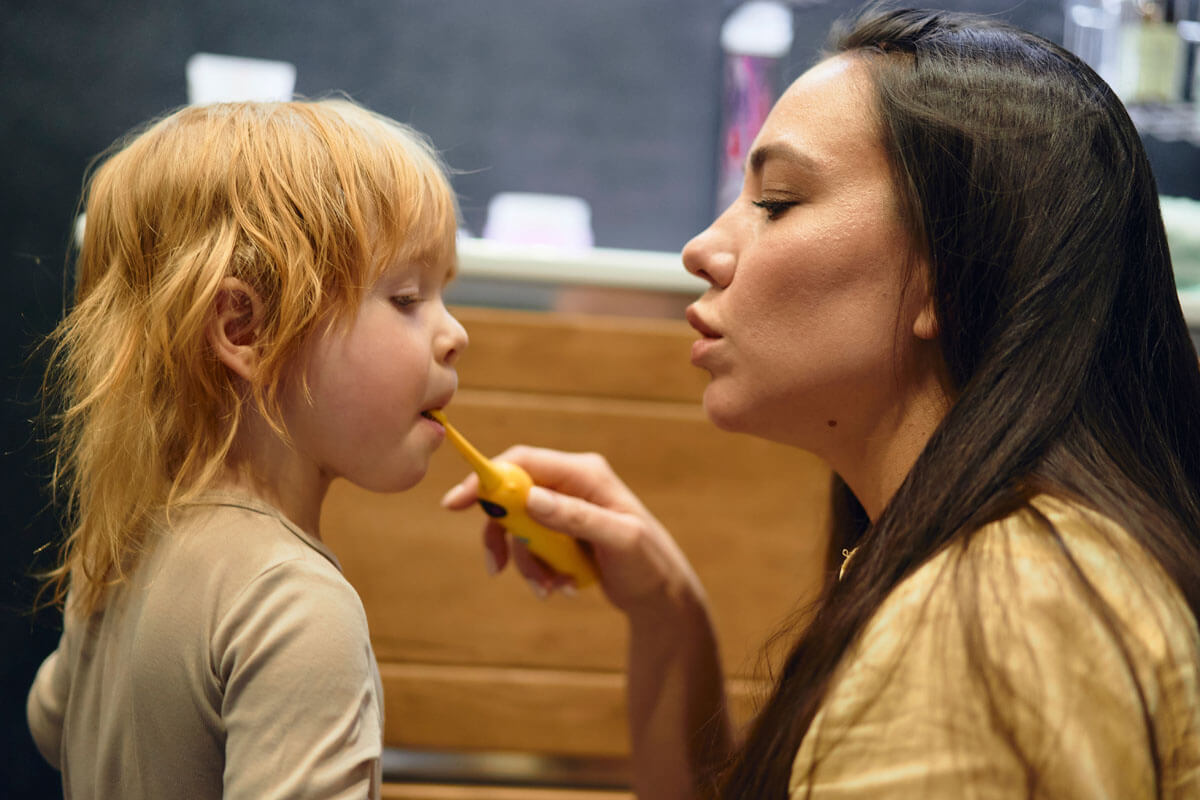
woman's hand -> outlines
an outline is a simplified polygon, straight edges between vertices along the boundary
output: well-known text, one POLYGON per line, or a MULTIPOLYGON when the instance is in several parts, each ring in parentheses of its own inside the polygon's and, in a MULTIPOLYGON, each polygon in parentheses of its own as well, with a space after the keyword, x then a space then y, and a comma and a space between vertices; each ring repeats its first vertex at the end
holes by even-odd
MULTIPOLYGON (((514 446, 496 458, 524 467, 536 484, 528 494, 525 511, 535 521, 576 538, 592 553, 605 595, 630 618, 630 637, 627 687, 632 757, 632 779, 636 796, 662 798, 693 797, 698 778, 730 757, 732 738, 717 643, 701 585, 688 561, 670 535, 617 476, 602 456, 514 446)), ((483 535, 494 573, 511 559, 543 596, 554 588, 570 585, 570 579, 554 572, 507 536, 498 522, 489 519, 483 535)), ((442 505, 455 510, 469 507, 477 498, 478 479, 473 474, 446 494, 442 505)))
MULTIPOLYGON (((534 521, 578 539, 595 560, 603 589, 611 602, 631 616, 660 612, 683 601, 702 601, 703 591, 693 569, 670 535, 598 454, 569 453, 516 445, 495 458, 524 467, 536 484, 529 492, 525 510, 534 521)), ((497 520, 488 520, 483 534, 492 573, 501 570, 511 558, 540 596, 572 585, 571 579, 553 571, 519 543, 513 543, 497 520)), ((478 481, 474 473, 444 495, 442 506, 457 511, 468 507, 477 500, 478 481)))

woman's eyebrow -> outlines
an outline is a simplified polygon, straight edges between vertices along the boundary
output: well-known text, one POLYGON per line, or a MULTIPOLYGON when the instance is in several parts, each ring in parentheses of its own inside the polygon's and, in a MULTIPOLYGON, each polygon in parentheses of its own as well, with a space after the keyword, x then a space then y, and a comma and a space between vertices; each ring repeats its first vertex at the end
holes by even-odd
POLYGON ((789 162, 805 170, 816 173, 820 171, 817 161, 812 157, 783 142, 772 142, 755 147, 748 157, 749 171, 753 174, 760 173, 765 163, 773 158, 789 162))

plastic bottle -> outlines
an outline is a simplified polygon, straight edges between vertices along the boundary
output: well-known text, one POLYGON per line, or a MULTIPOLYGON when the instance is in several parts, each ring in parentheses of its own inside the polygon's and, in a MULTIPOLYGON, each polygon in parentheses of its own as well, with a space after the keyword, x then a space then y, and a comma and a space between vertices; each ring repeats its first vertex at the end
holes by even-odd
POLYGON ((1183 93, 1186 50, 1176 24, 1173 0, 1126 0, 1123 6, 1120 49, 1119 80, 1115 86, 1118 94, 1125 103, 1169 103, 1181 101, 1183 93))
POLYGON ((769 111, 779 94, 779 62, 790 50, 793 38, 792 11, 785 3, 766 0, 750 0, 737 7, 727 18, 722 27, 720 39, 724 57, 724 79, 716 196, 716 210, 719 215, 741 192, 747 153, 769 111))
POLYGON ((1077 55, 1086 63, 1107 83, 1115 89, 1120 81, 1121 36, 1123 0, 1064 0, 1064 46, 1077 55))

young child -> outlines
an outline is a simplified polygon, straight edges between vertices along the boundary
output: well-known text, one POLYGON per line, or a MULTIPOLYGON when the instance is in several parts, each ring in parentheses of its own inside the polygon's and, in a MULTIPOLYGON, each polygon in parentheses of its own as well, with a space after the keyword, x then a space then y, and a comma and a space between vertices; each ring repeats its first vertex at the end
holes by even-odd
POLYGON ((443 305, 442 291, 455 266, 456 207, 443 167, 429 144, 414 131, 342 99, 315 102, 226 104, 185 108, 145 128, 104 161, 89 180, 74 307, 55 332, 51 376, 62 402, 57 424, 56 492, 67 499, 70 532, 49 588, 64 607, 64 635, 39 671, 28 698, 28 723, 40 750, 62 773, 66 796, 106 798, 378 798, 382 739, 381 688, 361 602, 320 537, 320 506, 331 480, 342 477, 372 491, 401 491, 418 483, 445 431, 421 412, 446 406, 456 389, 455 357, 467 344, 466 333, 443 305))

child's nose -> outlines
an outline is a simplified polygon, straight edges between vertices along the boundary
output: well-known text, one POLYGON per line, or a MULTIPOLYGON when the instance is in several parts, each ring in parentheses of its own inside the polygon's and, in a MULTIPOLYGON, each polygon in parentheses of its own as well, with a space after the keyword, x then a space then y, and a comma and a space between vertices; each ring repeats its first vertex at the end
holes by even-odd
POLYGON ((440 362, 448 366, 452 366, 460 354, 469 345, 469 338, 466 330, 461 324, 450 312, 446 310, 445 315, 446 323, 437 343, 437 355, 440 362))

